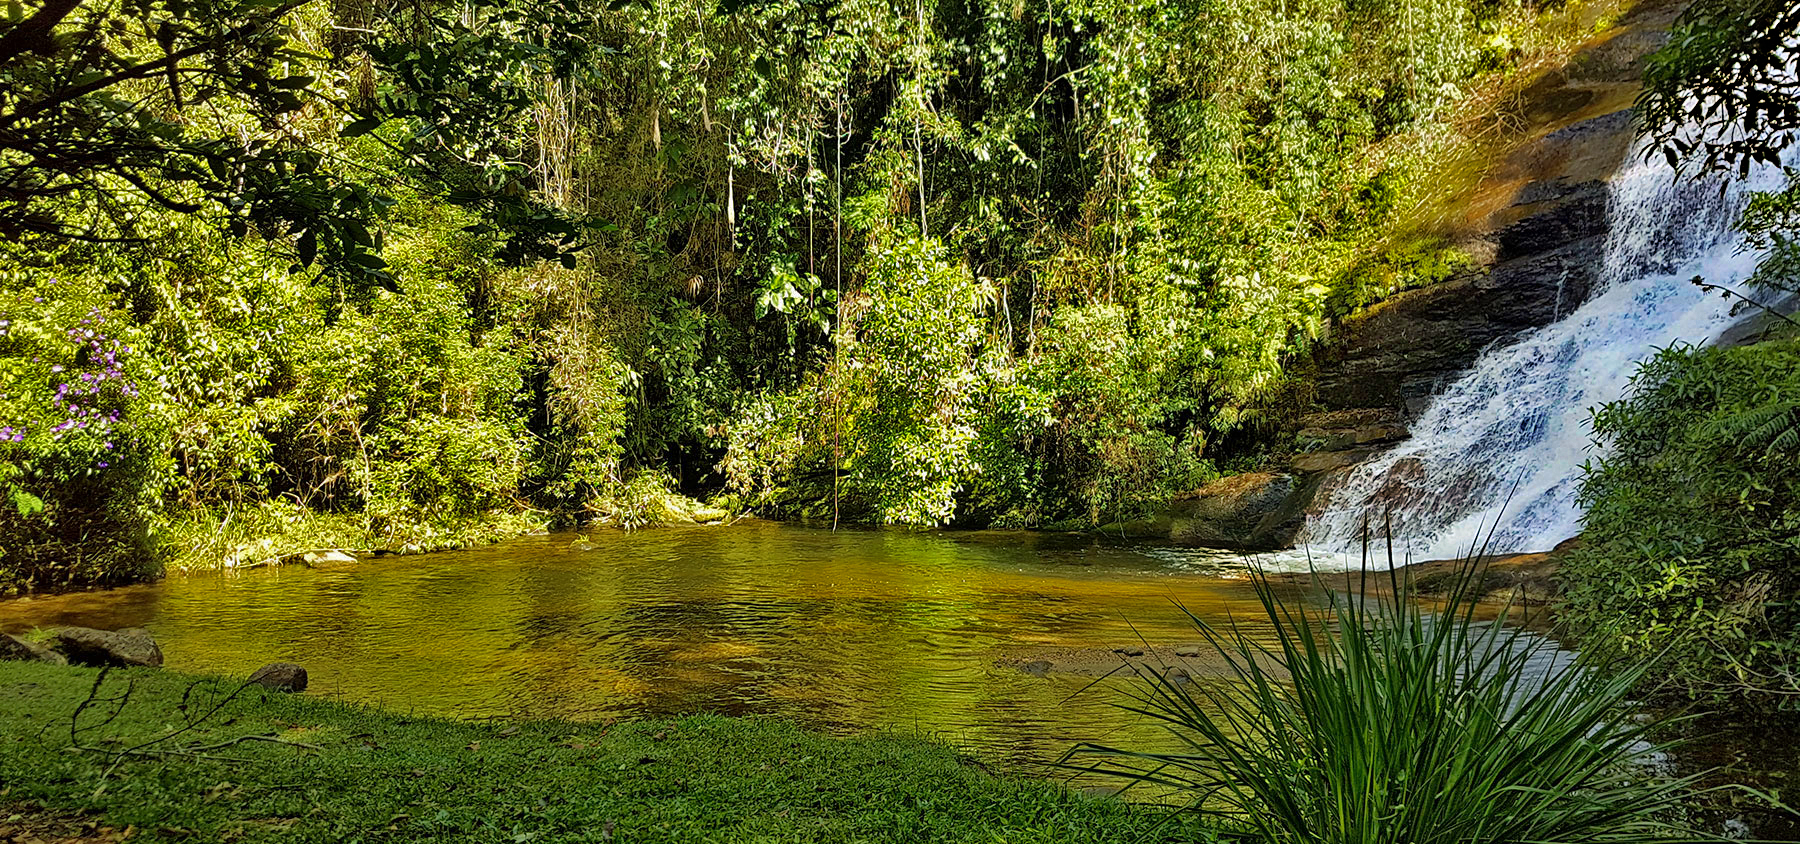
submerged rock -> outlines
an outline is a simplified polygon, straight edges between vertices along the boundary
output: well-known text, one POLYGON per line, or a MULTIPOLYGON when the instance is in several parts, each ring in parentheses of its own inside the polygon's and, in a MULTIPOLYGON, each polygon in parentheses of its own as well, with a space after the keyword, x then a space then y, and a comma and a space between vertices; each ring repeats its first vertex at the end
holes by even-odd
POLYGON ((46 662, 63 664, 67 661, 61 654, 44 647, 7 634, 0 634, 0 661, 13 661, 46 662))
POLYGON ((160 667, 163 663, 163 655, 149 631, 142 628, 129 628, 116 631, 108 631, 79 627, 61 627, 51 631, 50 646, 74 664, 95 667, 160 667))
POLYGON ((1019 670, 1029 675, 1036 677, 1045 677, 1052 667, 1052 663, 1047 660, 1039 659, 1026 662, 1018 666, 1019 670))
POLYGON ((304 667, 290 663, 272 663, 259 668, 249 677, 248 682, 281 692, 304 692, 308 685, 308 674, 304 667))

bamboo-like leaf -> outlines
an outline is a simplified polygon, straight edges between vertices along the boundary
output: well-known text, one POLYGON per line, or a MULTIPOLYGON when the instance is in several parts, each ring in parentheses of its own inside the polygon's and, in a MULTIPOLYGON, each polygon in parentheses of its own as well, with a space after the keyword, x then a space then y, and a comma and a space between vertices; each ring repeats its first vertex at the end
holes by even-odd
POLYGON ((1479 549, 1457 572, 1447 611, 1430 613, 1413 600, 1411 582, 1390 575, 1391 598, 1328 594, 1318 605, 1286 597, 1259 571, 1254 585, 1272 638, 1256 638, 1235 620, 1224 629, 1187 614, 1225 669, 1223 678, 1180 685, 1148 666, 1133 667, 1144 684, 1123 707, 1167 727, 1181 749, 1155 753, 1084 743, 1064 756, 1064 767, 1190 795, 1195 808, 1218 821, 1224 839, 1315 844, 1516 844, 1524 842, 1669 842, 1715 839, 1665 821, 1667 810, 1694 792, 1697 777, 1660 777, 1646 763, 1672 746, 1656 738, 1658 723, 1639 723, 1625 705, 1645 669, 1583 664, 1508 619, 1476 620, 1468 596, 1483 574, 1479 549))

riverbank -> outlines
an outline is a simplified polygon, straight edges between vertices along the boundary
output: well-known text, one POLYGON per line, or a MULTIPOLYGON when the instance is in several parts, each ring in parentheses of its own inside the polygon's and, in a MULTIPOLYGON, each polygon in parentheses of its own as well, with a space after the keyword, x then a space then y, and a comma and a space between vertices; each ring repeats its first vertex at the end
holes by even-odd
POLYGON ((171 840, 694 841, 1011 841, 1125 842, 1192 841, 1200 831, 1186 818, 984 768, 982 764, 928 738, 883 734, 831 739, 780 720, 708 716, 592 723, 547 720, 466 722, 414 717, 188 675, 148 670, 114 671, 97 687, 98 670, 0 661, 0 840, 61 835, 63 829, 86 830, 71 840, 171 840), (71 718, 97 688, 99 703, 71 718))
MULTIPOLYGON (((375 519, 364 513, 321 512, 284 501, 255 503, 226 513, 203 511, 167 525, 105 563, 47 574, 41 567, 0 558, 0 599, 125 586, 155 581, 166 574, 221 570, 237 571, 283 565, 342 566, 373 558, 468 550, 520 537, 548 533, 558 522, 547 513, 520 506, 436 519, 375 519)), ((633 498, 621 495, 603 502, 582 527, 596 536, 604 532, 667 526, 717 526, 735 524, 749 516, 665 490, 654 489, 633 498)), ((86 548, 76 545, 60 545, 51 550, 65 558, 81 558, 86 548)))

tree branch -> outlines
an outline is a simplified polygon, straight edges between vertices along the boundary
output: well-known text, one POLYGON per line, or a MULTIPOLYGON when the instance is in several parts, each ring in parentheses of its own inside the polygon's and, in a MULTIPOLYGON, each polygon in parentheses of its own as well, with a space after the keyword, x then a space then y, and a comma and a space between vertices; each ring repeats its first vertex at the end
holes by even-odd
POLYGON ((80 0, 49 0, 33 16, 21 22, 0 36, 0 63, 4 63, 27 51, 47 56, 54 50, 53 29, 71 12, 80 5, 80 0))
POLYGON ((1705 290, 1717 291, 1736 298, 1760 309, 1768 314, 1800 329, 1800 322, 1789 316, 1778 311, 1772 307, 1752 299, 1742 293, 1727 287, 1706 282, 1700 276, 1696 276, 1691 282, 1705 290))
POLYGON ((59 91, 53 95, 0 119, 0 129, 15 125, 20 121, 81 97, 129 80, 146 77, 168 69, 185 59, 199 55, 220 45, 238 41, 256 29, 273 23, 292 10, 304 4, 305 0, 294 0, 272 11, 265 17, 241 25, 207 42, 193 45, 171 53, 160 59, 126 68, 104 77, 59 91))

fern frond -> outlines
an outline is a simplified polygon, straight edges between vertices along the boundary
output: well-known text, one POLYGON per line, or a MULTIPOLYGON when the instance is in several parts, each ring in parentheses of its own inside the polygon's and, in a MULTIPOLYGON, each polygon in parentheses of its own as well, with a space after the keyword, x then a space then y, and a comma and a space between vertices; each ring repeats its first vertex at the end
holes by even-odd
POLYGON ((1734 443, 1741 451, 1763 450, 1772 455, 1800 451, 1800 401, 1788 400, 1770 402, 1738 414, 1715 421, 1709 427, 1712 436, 1734 443))

